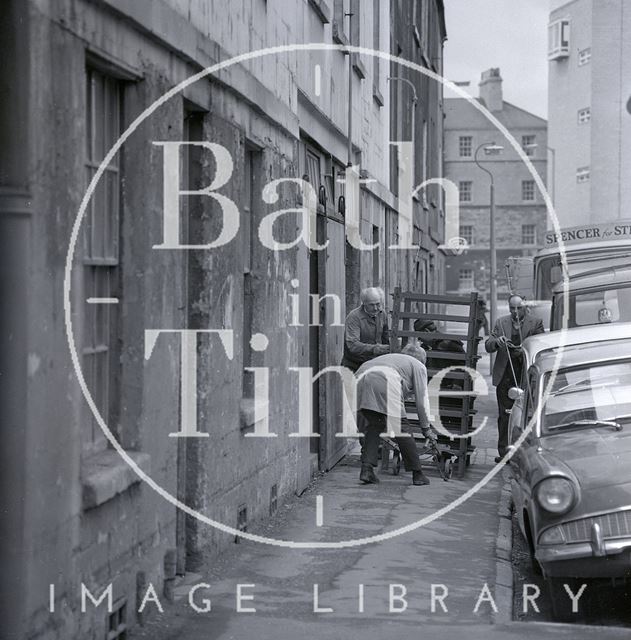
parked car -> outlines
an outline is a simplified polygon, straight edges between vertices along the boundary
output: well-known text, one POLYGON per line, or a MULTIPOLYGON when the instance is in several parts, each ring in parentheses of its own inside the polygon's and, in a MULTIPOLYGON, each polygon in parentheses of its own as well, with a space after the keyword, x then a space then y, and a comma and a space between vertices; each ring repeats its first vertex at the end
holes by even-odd
POLYGON ((515 400, 509 423, 512 457, 512 494, 519 526, 529 546, 535 568, 542 572, 548 584, 555 615, 565 617, 572 603, 563 585, 571 585, 574 579, 631 578, 631 322, 604 326, 600 325, 542 334, 525 339, 523 344, 524 370, 521 388, 512 388, 510 394, 515 400))
POLYGON ((566 314, 568 328, 589 325, 631 321, 631 267, 616 266, 598 269, 571 276, 567 282, 569 302, 566 312, 563 296, 563 283, 558 284, 553 288, 550 318, 550 330, 562 329, 562 317, 566 314))

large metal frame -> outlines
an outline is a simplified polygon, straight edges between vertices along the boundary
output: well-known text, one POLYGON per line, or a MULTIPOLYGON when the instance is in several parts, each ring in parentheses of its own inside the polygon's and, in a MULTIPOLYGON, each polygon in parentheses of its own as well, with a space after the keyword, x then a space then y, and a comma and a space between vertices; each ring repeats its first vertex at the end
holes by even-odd
MULTIPOLYGON (((478 335, 478 293, 473 292, 466 296, 427 294, 411 292, 402 292, 398 286, 394 293, 392 325, 390 341, 391 352, 398 352, 401 348, 401 338, 417 338, 421 340, 459 340, 463 342, 464 353, 432 350, 432 356, 452 361, 455 366, 460 364, 475 370, 478 359, 478 346, 481 339, 478 335), (417 319, 428 319, 462 324, 466 326, 465 333, 437 332, 418 332, 410 328, 410 323, 417 319), (446 306, 455 306, 466 307, 466 314, 446 313, 446 306), (422 311, 412 310, 413 304, 422 311)), ((450 392, 449 402, 440 407, 440 414, 445 427, 450 431, 461 436, 466 436, 472 429, 473 416, 476 412, 473 406, 473 397, 469 394, 473 389, 473 378, 464 371, 453 371, 445 375, 445 380, 460 380, 464 382, 460 398, 455 391, 450 392)), ((440 435, 439 442, 446 443, 458 458, 457 477, 463 477, 471 453, 474 449, 469 438, 451 439, 440 435)), ((439 370, 431 367, 431 360, 428 359, 428 377, 435 375, 439 370)))

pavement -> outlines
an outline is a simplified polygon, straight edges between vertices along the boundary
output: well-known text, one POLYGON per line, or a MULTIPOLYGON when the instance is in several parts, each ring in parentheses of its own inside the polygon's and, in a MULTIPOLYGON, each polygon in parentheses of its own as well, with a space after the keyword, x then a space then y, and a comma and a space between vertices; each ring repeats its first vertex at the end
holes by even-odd
MULTIPOLYGON (((464 478, 444 482, 432 466, 425 468, 432 484, 420 487, 411 486, 411 474, 403 471, 397 477, 383 471, 379 485, 361 485, 358 480, 360 464, 357 452, 344 458, 334 469, 316 479, 306 492, 282 505, 275 517, 249 530, 283 540, 327 542, 365 538, 408 526, 411 530, 378 542, 340 548, 287 548, 242 540, 220 555, 209 556, 207 564, 199 574, 188 576, 176 590, 180 601, 165 607, 164 615, 155 613, 129 637, 156 640, 293 640, 300 638, 367 640, 401 635, 423 638, 490 640, 502 638, 593 637, 594 628, 569 625, 512 622, 512 572, 510 568, 510 544, 504 524, 507 496, 504 488, 506 471, 495 467, 495 402, 491 387, 491 396, 477 399, 478 417, 489 415, 489 424, 475 439, 476 450, 464 478), (459 500, 449 511, 423 526, 410 526, 459 500), (318 495, 323 504, 321 527, 315 518, 318 495), (191 593, 194 606, 208 611, 195 611, 188 600, 191 593), (497 475, 486 478, 495 468, 497 475), (192 586, 206 584, 191 592, 192 586)), ((598 630, 602 638, 628 637, 628 630, 598 630)), ((488 373, 488 362, 482 361, 480 371, 488 373)))

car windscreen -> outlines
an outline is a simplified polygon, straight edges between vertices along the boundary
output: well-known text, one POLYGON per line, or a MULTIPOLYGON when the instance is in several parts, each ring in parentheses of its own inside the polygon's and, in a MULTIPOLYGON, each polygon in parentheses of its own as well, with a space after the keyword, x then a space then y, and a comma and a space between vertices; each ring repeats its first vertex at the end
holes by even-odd
MULTIPOLYGON (((568 369, 559 369, 552 388, 542 410, 541 417, 543 434, 557 433, 563 430, 582 428, 590 426, 594 423, 611 422, 626 422, 631 420, 631 360, 612 363, 600 363, 568 369)), ((551 374, 547 374, 543 388, 547 388, 551 374)))
MULTIPOLYGON (((590 253, 573 254, 570 248, 567 254, 568 277, 571 277, 581 273, 603 267, 627 266, 631 258, 631 247, 602 247, 590 253)), ((561 264, 560 254, 552 254, 539 258, 535 258, 535 298, 541 300, 551 300, 553 287, 562 281, 563 274, 561 264)))
POLYGON ((627 321, 631 320, 631 283, 626 283, 617 287, 602 291, 597 291, 578 293, 571 295, 574 308, 573 316, 575 320, 572 326, 581 326, 612 322, 627 321))

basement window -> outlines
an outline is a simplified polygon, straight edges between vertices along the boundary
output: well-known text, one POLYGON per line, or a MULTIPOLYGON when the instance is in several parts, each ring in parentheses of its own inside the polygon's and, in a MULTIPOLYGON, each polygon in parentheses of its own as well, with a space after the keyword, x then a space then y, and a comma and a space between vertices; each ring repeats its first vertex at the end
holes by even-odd
POLYGON ((126 599, 123 598, 113 604, 112 611, 108 615, 106 640, 127 640, 127 628, 126 617, 127 619, 126 599))

